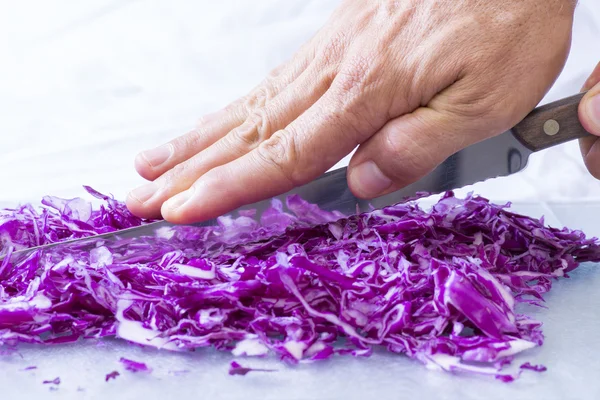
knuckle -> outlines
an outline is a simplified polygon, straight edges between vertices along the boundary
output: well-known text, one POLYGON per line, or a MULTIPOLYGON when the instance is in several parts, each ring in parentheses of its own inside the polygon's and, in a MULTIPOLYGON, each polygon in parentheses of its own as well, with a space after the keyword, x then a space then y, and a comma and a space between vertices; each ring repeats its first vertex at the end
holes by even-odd
POLYGON ((322 47, 318 58, 322 60, 324 63, 329 64, 333 63, 334 64, 339 63, 343 58, 345 54, 348 41, 349 41, 346 33, 342 31, 327 37, 326 42, 322 47))
POLYGON ((231 131, 230 135, 228 136, 233 144, 237 145, 241 144, 249 148, 254 148, 259 143, 259 139, 257 130, 250 123, 246 122, 245 123, 231 131))
POLYGON ((242 143, 246 146, 251 149, 255 148, 260 143, 268 139, 271 135, 271 120, 267 112, 264 108, 260 108, 253 111, 242 125, 232 131, 232 137, 236 143, 242 143))
POLYGON ((296 170, 298 164, 299 156, 296 140, 292 134, 287 130, 280 130, 267 140, 261 143, 257 149, 257 153, 261 161, 271 168, 275 169, 290 185, 294 187, 304 182, 303 175, 296 170))
POLYGON ((338 75, 338 82, 339 90, 346 93, 363 93, 366 88, 372 83, 371 74, 370 60, 363 56, 357 56, 348 61, 344 67, 340 71, 338 75))
POLYGON ((350 118, 353 126, 359 131, 372 130, 378 128, 372 124, 379 125, 383 117, 380 109, 374 104, 385 104, 386 100, 379 97, 382 91, 375 95, 378 77, 376 72, 371 68, 369 59, 365 57, 356 57, 339 71, 334 81, 332 89, 333 101, 336 105, 336 109, 346 118, 350 118))
POLYGON ((272 119, 269 114, 266 108, 261 108, 256 110, 249 118, 250 123, 253 125, 256 132, 258 141, 262 141, 266 140, 271 136, 272 128, 272 119))
POLYGON ((276 88, 277 86, 277 78, 271 77, 267 77, 262 84, 253 90, 246 100, 245 105, 246 110, 248 114, 252 112, 252 110, 263 107, 271 100, 276 96, 277 92, 276 88))

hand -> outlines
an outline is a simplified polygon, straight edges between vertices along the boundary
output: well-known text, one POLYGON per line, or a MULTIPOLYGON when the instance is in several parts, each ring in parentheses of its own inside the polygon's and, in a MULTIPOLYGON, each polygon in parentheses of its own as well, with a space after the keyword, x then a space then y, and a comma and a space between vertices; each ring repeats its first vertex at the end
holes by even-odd
MULTIPOLYGON (((589 91, 580 103, 579 112, 580 121, 587 131, 597 136, 600 136, 600 62, 592 74, 588 79, 583 87, 583 91, 589 91)), ((600 138, 584 138, 580 140, 580 146, 585 164, 589 171, 595 178, 600 179, 600 138)))
POLYGON ((419 179, 460 149, 509 129, 536 106, 561 72, 570 48, 575 0, 470 0, 452 1, 430 0, 377 1, 345 0, 323 29, 288 62, 277 69, 251 93, 222 110, 203 119, 197 129, 156 149, 141 153, 136 160, 136 168, 141 175, 152 182, 132 192, 126 201, 130 210, 140 217, 162 217, 174 223, 189 223, 215 217, 247 204, 274 196, 315 179, 359 145, 349 165, 348 180, 354 194, 362 198, 372 198, 398 189, 419 179))

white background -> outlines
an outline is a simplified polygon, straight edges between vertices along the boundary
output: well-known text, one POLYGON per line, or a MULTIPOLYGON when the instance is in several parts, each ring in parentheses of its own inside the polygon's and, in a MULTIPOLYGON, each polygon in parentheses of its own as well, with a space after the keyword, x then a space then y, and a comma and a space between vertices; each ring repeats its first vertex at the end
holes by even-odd
MULTIPOLYGON (((133 168, 133 158, 138 151, 160 144, 191 129, 200 115, 218 109, 249 90, 273 67, 285 60, 324 23, 339 0, 229 0, 211 1, 127 0, 26 0, 16 1, 0 0, 0 206, 24 202, 37 202, 45 194, 73 197, 83 193, 80 185, 87 184, 123 199, 128 191, 141 182, 133 168)), ((600 199, 600 184, 589 176, 583 166, 576 142, 534 156, 527 171, 512 178, 479 185, 476 191, 497 201, 575 201, 600 199)), ((578 9, 571 57, 559 81, 544 101, 553 100, 577 92, 600 58, 600 3, 596 0, 582 0, 578 9)))

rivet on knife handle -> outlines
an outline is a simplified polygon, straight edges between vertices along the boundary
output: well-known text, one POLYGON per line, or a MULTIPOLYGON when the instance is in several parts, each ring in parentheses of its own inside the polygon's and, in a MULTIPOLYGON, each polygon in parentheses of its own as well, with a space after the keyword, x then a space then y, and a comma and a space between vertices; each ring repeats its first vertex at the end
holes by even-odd
POLYGON ((579 104, 585 93, 581 93, 535 109, 523 120, 513 128, 513 134, 528 148, 534 152, 590 135, 583 127, 580 122, 578 116, 578 110, 579 104))

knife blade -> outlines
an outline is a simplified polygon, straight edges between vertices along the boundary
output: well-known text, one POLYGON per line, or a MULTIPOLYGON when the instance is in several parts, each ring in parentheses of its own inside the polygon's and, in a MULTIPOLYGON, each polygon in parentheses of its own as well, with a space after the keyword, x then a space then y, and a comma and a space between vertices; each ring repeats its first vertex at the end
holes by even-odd
MULTIPOLYGON (((420 192, 437 194, 487 180, 517 173, 526 167, 529 156, 535 152, 582 137, 591 136, 580 123, 578 116, 578 106, 585 92, 537 108, 511 129, 499 135, 472 145, 452 155, 430 173, 418 181, 395 192, 376 198, 367 200, 356 198, 349 189, 346 178, 347 166, 329 172, 309 183, 276 197, 284 203, 288 196, 295 194, 327 211, 338 211, 346 215, 351 215, 400 203, 420 192)), ((45 250, 57 246, 76 246, 81 250, 84 246, 95 247, 100 240, 105 241, 154 235, 158 229, 174 225, 164 221, 159 221, 138 227, 97 235, 34 247, 0 255, 0 262, 7 256, 12 260, 26 256, 35 250, 45 250)), ((255 209, 258 216, 271 205, 271 198, 241 208, 235 211, 255 209)), ((213 219, 192 225, 199 226, 215 226, 217 220, 213 219)))

